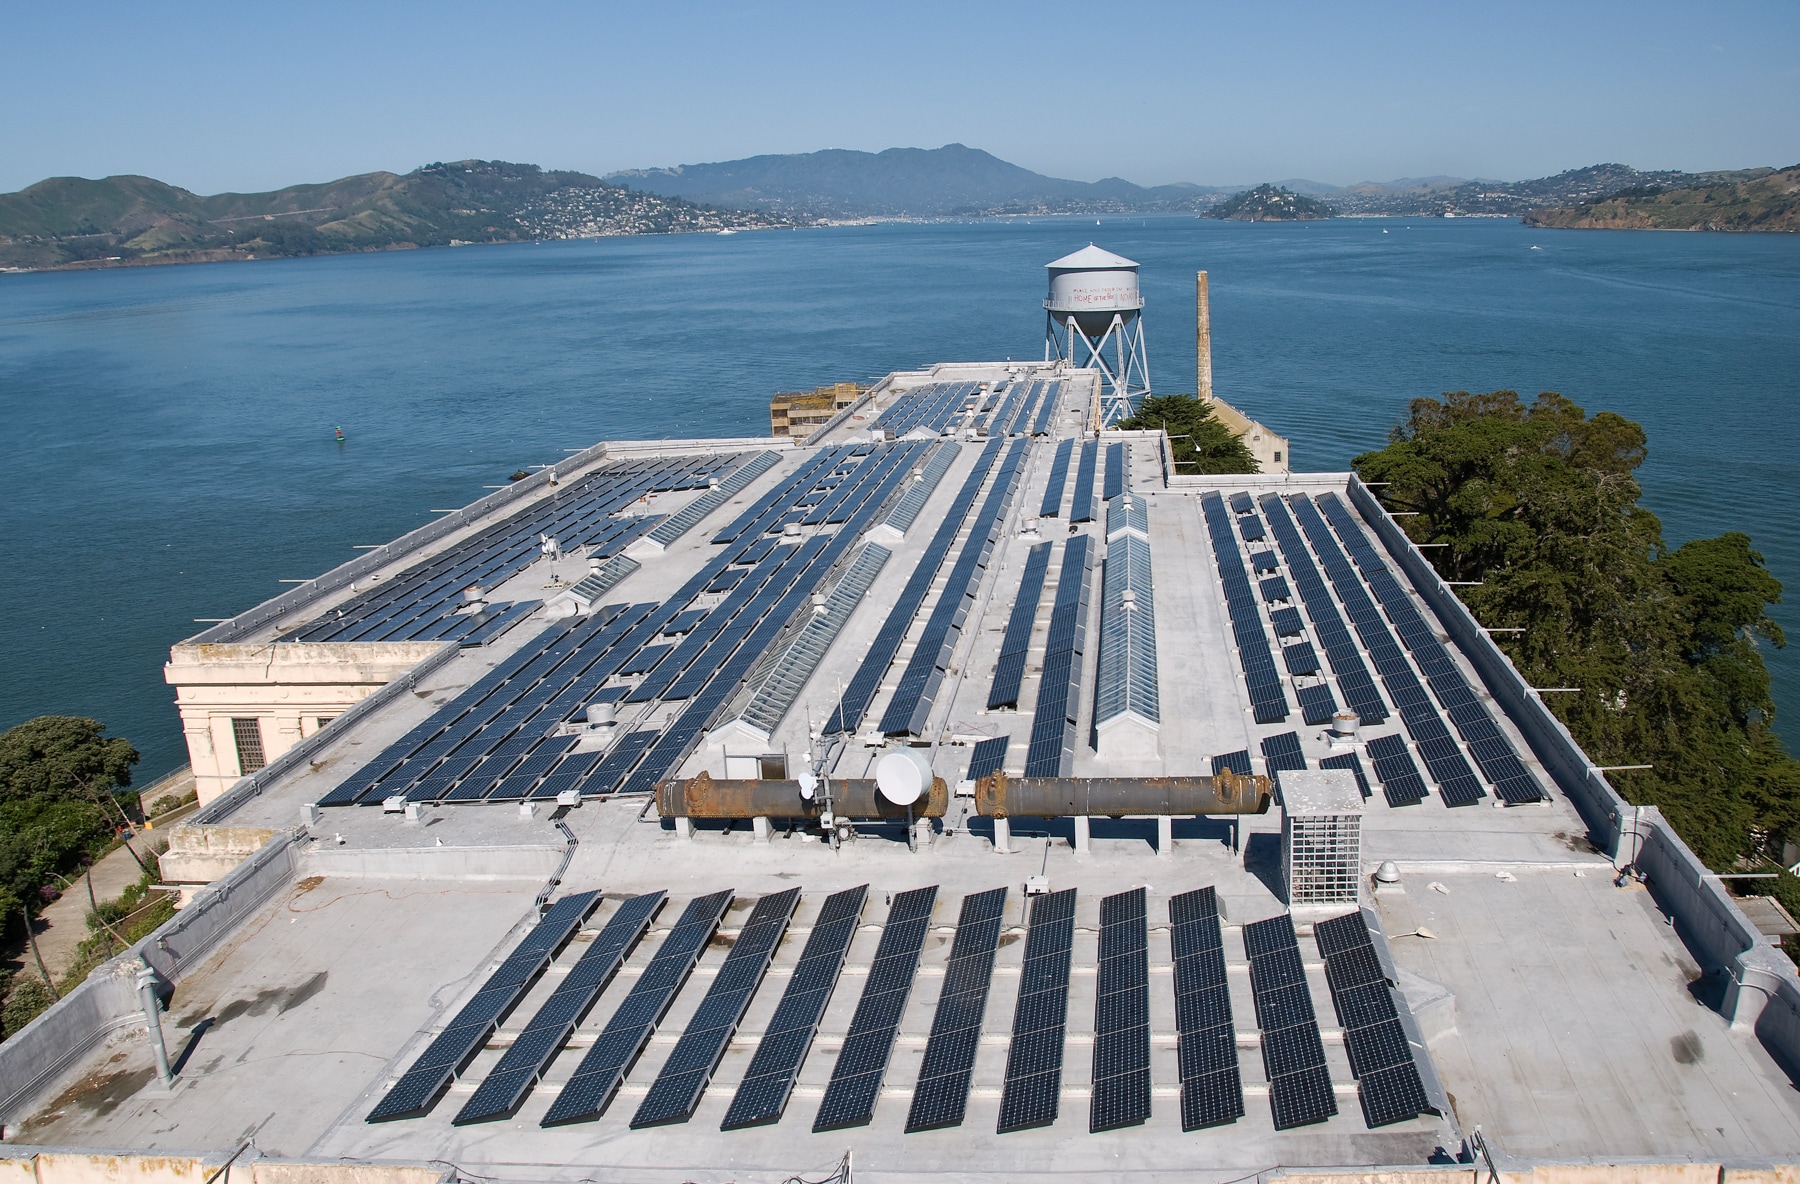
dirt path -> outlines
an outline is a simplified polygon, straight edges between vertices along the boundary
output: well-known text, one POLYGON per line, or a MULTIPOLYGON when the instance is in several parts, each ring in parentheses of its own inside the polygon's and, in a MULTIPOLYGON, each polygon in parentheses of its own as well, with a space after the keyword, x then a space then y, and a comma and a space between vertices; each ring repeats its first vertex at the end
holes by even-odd
MULTIPOLYGON (((75 962, 78 945, 90 935, 85 919, 90 910, 88 891, 83 879, 78 877, 70 882, 58 899, 45 907, 34 925, 38 949, 51 976, 58 981, 75 962)), ((105 856, 90 868, 94 900, 103 903, 115 900, 125 889, 139 880, 144 873, 130 850, 123 846, 105 856)), ((140 832, 127 844, 149 863, 147 851, 152 833, 140 832)), ((28 948, 24 953, 25 966, 22 973, 36 975, 37 968, 28 948)))

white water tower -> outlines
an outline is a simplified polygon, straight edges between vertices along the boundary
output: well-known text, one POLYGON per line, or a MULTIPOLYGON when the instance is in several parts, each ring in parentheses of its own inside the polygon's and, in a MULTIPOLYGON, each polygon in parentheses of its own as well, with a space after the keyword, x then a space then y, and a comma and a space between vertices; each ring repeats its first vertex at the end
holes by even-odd
POLYGON ((1061 360, 1075 367, 1099 369, 1102 375, 1102 422, 1109 425, 1132 415, 1136 401, 1150 393, 1146 350, 1143 338, 1138 263, 1091 244, 1047 265, 1050 284, 1046 301, 1046 361, 1061 360))

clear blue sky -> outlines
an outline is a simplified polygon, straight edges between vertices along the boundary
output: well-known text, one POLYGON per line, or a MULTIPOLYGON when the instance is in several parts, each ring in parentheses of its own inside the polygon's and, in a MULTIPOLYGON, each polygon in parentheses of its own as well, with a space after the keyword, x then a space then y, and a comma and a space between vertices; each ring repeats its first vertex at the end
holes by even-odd
POLYGON ((0 72, 0 192, 55 175, 148 174, 201 192, 262 189, 444 159, 497 158, 593 172, 821 149, 968 144, 1053 176, 1226 184, 1299 177, 1335 183, 1437 174, 1520 179, 1603 161, 1688 170, 1800 162, 1800 3, 1384 4, 1019 3, 886 4, 546 3, 49 4, 18 0, 5 8, 6 65, 0 72))

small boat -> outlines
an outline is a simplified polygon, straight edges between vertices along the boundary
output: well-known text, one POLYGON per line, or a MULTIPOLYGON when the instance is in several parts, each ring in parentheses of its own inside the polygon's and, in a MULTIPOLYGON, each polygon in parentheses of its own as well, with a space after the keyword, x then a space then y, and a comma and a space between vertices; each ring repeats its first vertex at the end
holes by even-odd
POLYGON ((718 230, 717 233, 722 236, 734 234, 738 232, 732 228, 726 227, 718 230))

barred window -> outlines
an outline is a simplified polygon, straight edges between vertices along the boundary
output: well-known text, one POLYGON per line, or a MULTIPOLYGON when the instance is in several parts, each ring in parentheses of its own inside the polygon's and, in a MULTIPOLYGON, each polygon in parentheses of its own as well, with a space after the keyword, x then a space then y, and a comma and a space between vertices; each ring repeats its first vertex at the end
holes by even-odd
POLYGON ((260 770, 266 763, 259 719, 253 718, 232 718, 233 734, 237 751, 240 775, 260 770))

